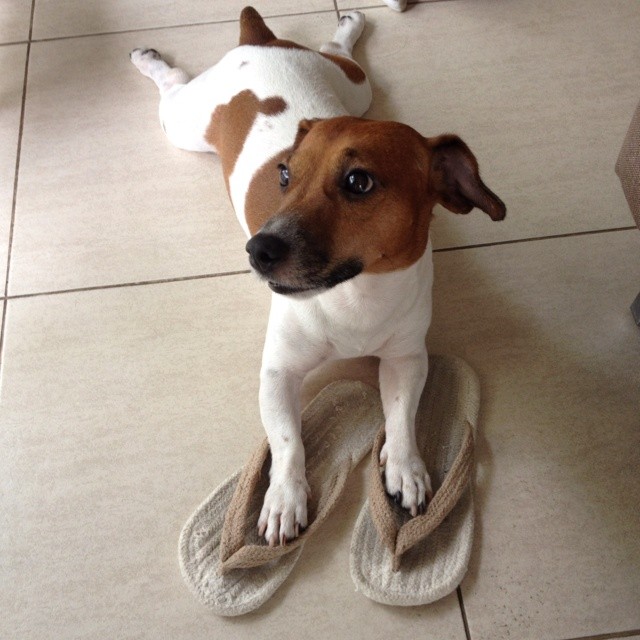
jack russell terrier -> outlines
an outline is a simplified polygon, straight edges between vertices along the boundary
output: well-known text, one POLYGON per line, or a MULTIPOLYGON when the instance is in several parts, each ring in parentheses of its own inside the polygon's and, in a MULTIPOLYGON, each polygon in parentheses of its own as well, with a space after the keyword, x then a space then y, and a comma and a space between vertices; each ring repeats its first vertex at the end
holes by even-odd
POLYGON ((366 75, 352 57, 352 48, 363 30, 365 18, 359 11, 342 16, 333 41, 314 51, 290 41, 277 39, 254 9, 247 6, 240 16, 240 45, 226 54, 218 64, 192 80, 180 69, 170 67, 154 49, 135 49, 130 56, 136 68, 156 82, 161 94, 160 119, 168 140, 181 149, 218 153, 231 202, 249 240, 246 246, 252 268, 273 292, 260 376, 259 404, 272 455, 270 482, 258 523, 259 532, 270 545, 285 544, 307 526, 307 485, 301 430, 300 389, 305 374, 325 360, 371 355, 380 357, 379 382, 386 423, 386 441, 380 457, 388 493, 414 516, 423 511, 432 491, 426 467, 416 448, 415 413, 427 377, 428 363, 425 339, 431 316, 432 261, 429 225, 437 202, 455 213, 467 213, 477 206, 495 220, 502 220, 507 212, 503 203, 480 179, 477 161, 465 143, 454 134, 427 138, 402 123, 361 120, 373 97, 366 75))

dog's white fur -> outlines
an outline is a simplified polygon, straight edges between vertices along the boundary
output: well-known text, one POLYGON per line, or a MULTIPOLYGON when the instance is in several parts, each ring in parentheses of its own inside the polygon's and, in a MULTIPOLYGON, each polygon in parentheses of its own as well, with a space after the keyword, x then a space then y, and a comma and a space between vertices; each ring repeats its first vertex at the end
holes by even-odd
MULTIPOLYGON (((423 506, 432 489, 426 469, 417 449, 414 423, 418 402, 427 376, 428 362, 425 339, 431 316, 432 259, 430 242, 422 256, 409 267, 385 273, 363 273, 334 287, 304 298, 273 294, 263 357, 259 398, 261 417, 269 439, 272 455, 271 479, 259 520, 259 530, 271 545, 294 538, 307 523, 307 484, 305 474, 305 455, 300 435, 300 389, 304 376, 312 369, 327 359, 372 355, 380 357, 380 387, 386 422, 386 440, 380 463, 385 465, 386 488, 415 515, 423 506)), ((217 65, 189 82, 185 72, 168 66, 155 51, 136 49, 131 55, 134 65, 157 83, 161 93, 160 118, 169 140, 180 148, 197 151, 217 151, 204 137, 215 109, 248 88, 261 100, 276 95, 287 101, 288 109, 275 115, 258 114, 229 178, 230 196, 242 228, 250 235, 245 213, 245 198, 252 178, 267 159, 292 146, 301 119, 364 114, 372 98, 368 81, 353 83, 337 65, 313 51, 277 47, 241 46, 228 53, 217 65)), ((353 46, 363 29, 364 15, 354 11, 341 19, 334 39, 320 50, 350 58, 353 46)))

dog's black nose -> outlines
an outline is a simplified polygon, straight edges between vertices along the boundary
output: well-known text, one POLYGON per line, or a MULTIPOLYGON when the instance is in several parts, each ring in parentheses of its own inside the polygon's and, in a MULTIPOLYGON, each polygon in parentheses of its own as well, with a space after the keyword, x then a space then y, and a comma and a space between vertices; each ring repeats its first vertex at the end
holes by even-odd
POLYGON ((267 233, 259 232, 250 239, 246 245, 246 250, 249 254, 249 259, 252 267, 262 274, 267 274, 273 270, 278 264, 285 260, 289 253, 289 245, 281 238, 275 235, 267 233))

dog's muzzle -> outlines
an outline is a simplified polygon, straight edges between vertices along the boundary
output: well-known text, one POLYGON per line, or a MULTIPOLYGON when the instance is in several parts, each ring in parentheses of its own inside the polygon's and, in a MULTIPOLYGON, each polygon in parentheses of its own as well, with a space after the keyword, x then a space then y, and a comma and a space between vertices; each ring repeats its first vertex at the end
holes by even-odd
POLYGON ((323 252, 315 250, 299 230, 289 239, 286 234, 275 233, 267 229, 262 229, 245 244, 250 264, 257 274, 268 282, 268 286, 276 293, 285 295, 302 294, 311 294, 330 288, 359 274, 364 267, 358 259, 343 260, 332 265, 323 252))

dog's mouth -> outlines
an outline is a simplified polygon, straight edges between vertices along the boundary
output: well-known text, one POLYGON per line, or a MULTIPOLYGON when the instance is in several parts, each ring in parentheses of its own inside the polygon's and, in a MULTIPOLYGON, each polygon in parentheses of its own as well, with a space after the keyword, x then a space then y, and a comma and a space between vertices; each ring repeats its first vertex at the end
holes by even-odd
POLYGON ((267 279, 268 286, 274 292, 282 295, 297 296, 307 296, 316 294, 342 283, 353 278, 361 273, 363 269, 363 265, 361 261, 356 259, 349 259, 339 264, 335 267, 325 276, 311 276, 301 283, 289 284, 281 282, 271 279, 267 279))
POLYGON ((283 295, 310 294, 318 292, 322 287, 297 287, 286 285, 269 280, 268 283, 269 288, 274 292, 283 295))

